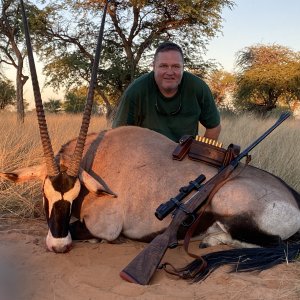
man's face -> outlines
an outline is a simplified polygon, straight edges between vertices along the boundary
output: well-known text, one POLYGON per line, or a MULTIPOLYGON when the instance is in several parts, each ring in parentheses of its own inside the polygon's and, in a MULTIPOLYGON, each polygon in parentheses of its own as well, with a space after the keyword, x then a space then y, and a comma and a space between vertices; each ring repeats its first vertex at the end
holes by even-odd
POLYGON ((167 97, 171 97, 176 94, 177 90, 182 78, 183 72, 183 60, 181 54, 177 51, 172 50, 164 52, 159 52, 156 57, 154 61, 153 66, 155 80, 162 94, 167 97))

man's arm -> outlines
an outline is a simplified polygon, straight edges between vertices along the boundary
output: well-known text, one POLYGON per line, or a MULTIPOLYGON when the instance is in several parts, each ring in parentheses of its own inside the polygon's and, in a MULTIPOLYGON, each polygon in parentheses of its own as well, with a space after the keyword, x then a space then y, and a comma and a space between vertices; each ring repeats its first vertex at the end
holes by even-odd
POLYGON ((202 97, 201 94, 199 100, 199 104, 201 108, 201 114, 199 118, 199 121, 206 130, 205 131, 204 136, 211 139, 218 140, 221 130, 221 122, 220 113, 216 105, 214 98, 210 89, 208 85, 203 81, 202 82, 202 97))
POLYGON ((127 125, 127 121, 129 108, 129 102, 123 95, 118 106, 116 114, 113 120, 112 127, 113 128, 115 128, 121 126, 127 125))
POLYGON ((219 123, 219 125, 213 128, 206 128, 204 136, 211 139, 218 140, 219 135, 220 135, 221 130, 221 126, 219 123))
POLYGON ((134 83, 132 83, 126 90, 122 96, 114 119, 112 124, 112 128, 129 125, 136 126, 140 126, 139 121, 141 109, 141 105, 140 96, 134 83))

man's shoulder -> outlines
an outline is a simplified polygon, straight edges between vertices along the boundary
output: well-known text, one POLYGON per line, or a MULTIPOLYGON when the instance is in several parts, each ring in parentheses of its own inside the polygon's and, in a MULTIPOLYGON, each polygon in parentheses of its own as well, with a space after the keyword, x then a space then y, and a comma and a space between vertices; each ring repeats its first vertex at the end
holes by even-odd
POLYGON ((151 73, 147 73, 142 75, 136 79, 128 86, 123 95, 123 97, 128 98, 134 98, 139 97, 147 91, 148 89, 149 84, 151 84, 151 73))
POLYGON ((149 84, 149 82, 151 82, 153 76, 151 73, 151 72, 142 75, 134 80, 129 86, 130 89, 134 89, 138 88, 143 87, 149 84))
POLYGON ((189 72, 185 71, 183 75, 183 85, 187 88, 193 89, 201 91, 209 89, 209 88, 206 82, 202 79, 196 75, 189 72))
POLYGON ((190 81, 198 83, 203 83, 205 84, 204 80, 202 79, 198 76, 188 71, 184 71, 183 76, 183 78, 188 82, 192 82, 190 81))

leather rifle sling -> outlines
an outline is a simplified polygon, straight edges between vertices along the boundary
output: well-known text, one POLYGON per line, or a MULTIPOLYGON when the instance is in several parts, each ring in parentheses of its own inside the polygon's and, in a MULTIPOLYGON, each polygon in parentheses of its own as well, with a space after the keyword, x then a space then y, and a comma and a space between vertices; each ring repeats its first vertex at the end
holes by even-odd
POLYGON ((237 172, 234 176, 230 176, 223 181, 216 185, 208 197, 198 216, 194 222, 190 227, 187 232, 185 236, 184 243, 184 248, 187 254, 192 257, 194 258, 201 259, 205 268, 206 264, 205 262, 204 264, 204 259, 200 256, 189 252, 188 248, 189 246, 190 240, 199 224, 201 220, 201 217, 210 203, 212 199, 219 189, 226 183, 241 174, 241 172, 245 169, 249 162, 250 162, 251 158, 250 156, 247 156, 247 159, 245 165, 241 168, 239 172, 237 172))

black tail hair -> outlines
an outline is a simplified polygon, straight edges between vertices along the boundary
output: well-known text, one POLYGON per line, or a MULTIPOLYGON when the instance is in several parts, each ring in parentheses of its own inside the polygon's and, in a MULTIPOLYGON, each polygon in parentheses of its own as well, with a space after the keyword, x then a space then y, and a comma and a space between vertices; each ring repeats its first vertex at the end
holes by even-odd
POLYGON ((272 248, 247 248, 226 250, 207 254, 201 257, 207 262, 206 268, 202 269, 200 267, 203 263, 202 259, 197 259, 178 271, 187 274, 193 274, 193 277, 184 278, 194 282, 203 281, 214 271, 221 266, 226 265, 231 265, 232 267, 231 272, 243 272, 260 271, 268 269, 276 265, 286 262, 292 262, 299 258, 300 244, 299 241, 294 243, 288 243, 272 248), (195 274, 195 270, 200 269, 200 271, 195 274))

